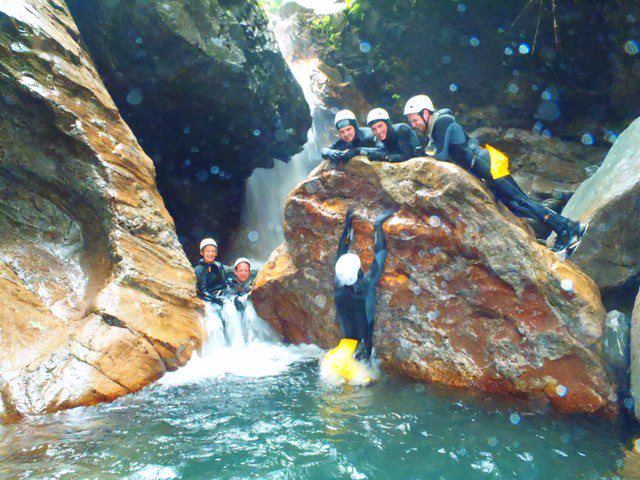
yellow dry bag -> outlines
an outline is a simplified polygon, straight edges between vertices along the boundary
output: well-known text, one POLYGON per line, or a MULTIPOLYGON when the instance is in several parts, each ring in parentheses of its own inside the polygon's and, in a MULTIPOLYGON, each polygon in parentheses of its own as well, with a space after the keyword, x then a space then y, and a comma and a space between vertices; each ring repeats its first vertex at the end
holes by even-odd
POLYGON ((487 144, 484 146, 490 155, 491 172, 493 179, 501 178, 510 174, 509 169, 509 158, 502 152, 491 146, 487 144))

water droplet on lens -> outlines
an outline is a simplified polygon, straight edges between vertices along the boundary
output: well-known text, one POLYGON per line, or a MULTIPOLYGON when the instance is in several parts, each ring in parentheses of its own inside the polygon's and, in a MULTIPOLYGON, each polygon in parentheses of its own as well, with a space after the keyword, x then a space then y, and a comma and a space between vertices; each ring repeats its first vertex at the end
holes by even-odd
POLYGON ((250 231, 248 235, 248 239, 252 242, 258 241, 259 235, 257 231, 250 231))
POLYGON ((259 129, 255 129, 253 132, 253 135, 257 137, 258 136, 262 133, 261 132, 259 129))
POLYGON ((475 37, 471 37, 469 42, 472 47, 476 47, 479 46, 480 42, 480 41, 478 38, 474 36, 475 37))
POLYGON ((371 49, 371 44, 365 41, 361 41, 359 47, 361 52, 365 53, 369 53, 371 49))
POLYGON ((556 388, 556 392, 559 397, 564 397, 567 395, 568 391, 567 387, 563 385, 558 385, 556 388))
POLYGON ((450 64, 452 60, 450 56, 448 55, 443 55, 441 59, 441 62, 444 64, 450 64))
POLYGON ((518 93, 519 89, 519 87, 515 84, 510 84, 508 87, 508 89, 509 93, 514 94, 518 93))
POLYGON ((463 13, 465 12, 467 8, 465 4, 459 3, 456 8, 459 13, 463 13))
POLYGON ((189 134, 190 132, 190 128, 189 126, 185 126, 183 129, 183 133, 185 134, 189 134))
POLYGON ((143 95, 141 90, 136 88, 134 88, 127 93, 126 99, 128 103, 135 106, 140 104, 143 100, 143 95))
POLYGON ((210 168, 210 172, 215 175, 217 175, 220 171, 219 167, 214 165, 210 168))
POLYGON ((518 50, 520 54, 525 55, 529 54, 531 50, 531 48, 527 43, 523 43, 519 46, 518 50))
POLYGON ((320 308, 324 308, 326 304, 326 298, 322 295, 317 295, 315 298, 315 302, 318 307, 320 308))
POLYGON ((519 423, 521 419, 520 415, 516 413, 512 413, 509 417, 510 422, 514 425, 520 424, 519 423))
POLYGON ((458 86, 455 84, 451 84, 449 87, 450 91, 452 92, 456 92, 458 90, 458 86))
POLYGON ((593 135, 589 133, 586 133, 582 135, 581 139, 582 143, 589 146, 594 144, 594 139, 593 135))
POLYGON ((498 444, 498 442, 497 438, 492 436, 488 438, 487 442, 489 446, 494 447, 498 444))
POLYGON ((509 56, 513 55, 514 52, 512 48, 511 47, 507 47, 504 49, 504 53, 509 56))
POLYGON ((432 215, 429 219, 429 223, 431 227, 436 228, 440 227, 442 223, 440 217, 436 215, 432 215))
POLYGON ((640 51, 640 44, 638 41, 634 40, 630 40, 625 43, 624 48, 625 52, 630 55, 637 55, 640 51))
POLYGON ((143 41, 141 37, 137 37, 135 40, 135 43, 138 44, 142 44, 143 41))

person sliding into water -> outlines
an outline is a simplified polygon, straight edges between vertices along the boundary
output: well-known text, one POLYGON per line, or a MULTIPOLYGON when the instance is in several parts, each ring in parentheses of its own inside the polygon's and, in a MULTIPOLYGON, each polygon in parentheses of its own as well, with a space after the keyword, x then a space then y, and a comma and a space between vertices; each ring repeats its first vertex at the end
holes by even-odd
POLYGON ((343 331, 344 339, 350 339, 352 347, 357 345, 356 359, 369 361, 372 353, 372 340, 376 302, 376 286, 383 272, 387 256, 385 235, 383 229, 384 222, 393 215, 394 211, 384 211, 374 222, 374 258, 367 273, 363 274, 360 258, 354 253, 349 252, 353 234, 352 225, 352 209, 346 213, 345 226, 339 242, 335 267, 334 290, 334 302, 337 313, 337 320, 343 331))
POLYGON ((417 95, 407 101, 404 112, 413 128, 426 133, 435 149, 434 155, 437 160, 450 161, 462 167, 483 181, 510 210, 518 216, 535 219, 551 227, 557 235, 552 251, 570 254, 577 248, 586 230, 587 225, 566 218, 528 197, 510 174, 508 168, 508 158, 501 152, 488 145, 482 149, 474 139, 470 138, 457 122, 449 109, 436 110, 430 98, 426 95, 417 95))
POLYGON ((388 112, 381 108, 375 108, 368 113, 367 122, 377 140, 375 148, 360 148, 358 153, 366 156, 371 160, 394 162, 401 162, 417 156, 421 156, 425 153, 417 136, 410 126, 404 123, 392 124, 388 112))
POLYGON ((355 115, 351 110, 342 110, 336 113, 334 123, 340 138, 331 147, 327 147, 322 150, 321 154, 323 159, 328 159, 332 164, 336 165, 341 162, 346 163, 352 158, 359 153, 359 148, 375 144, 375 138, 370 128, 362 127, 358 127, 355 115))
POLYGON ((225 271, 223 265, 219 262, 215 260, 218 252, 218 247, 216 242, 211 238, 204 238, 200 244, 200 253, 202 257, 194 269, 197 280, 197 292, 199 297, 207 301, 222 305, 221 294, 225 288, 227 280, 225 271))

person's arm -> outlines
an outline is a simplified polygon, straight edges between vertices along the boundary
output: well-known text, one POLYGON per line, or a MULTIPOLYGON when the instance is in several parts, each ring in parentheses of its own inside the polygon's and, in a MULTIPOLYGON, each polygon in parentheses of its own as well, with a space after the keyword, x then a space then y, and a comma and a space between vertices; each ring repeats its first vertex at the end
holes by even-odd
POLYGON ((406 124, 401 124, 396 132, 398 136, 398 144, 400 151, 400 153, 391 154, 387 155, 387 161, 392 162, 402 162, 414 157, 424 155, 424 151, 418 138, 414 131, 406 124))
POLYGON ((437 160, 446 161, 449 159, 449 149, 451 144, 460 144, 464 143, 465 139, 464 131, 460 125, 456 123, 454 118, 452 116, 448 115, 438 119, 436 127, 437 127, 437 131, 434 126, 434 139, 435 151, 434 156, 437 160))
POLYGON ((374 227, 374 259, 366 275, 368 281, 371 287, 375 286, 382 275, 386 261, 387 251, 387 244, 383 228, 383 224, 395 213, 393 210, 386 210, 375 220, 374 227))
POLYGON ((361 147, 360 149, 361 155, 366 155, 370 160, 375 161, 386 161, 390 154, 385 148, 381 147, 361 147))
POLYGON ((198 297, 203 298, 205 297, 204 289, 205 269, 202 265, 195 266, 194 272, 196 276, 196 285, 197 293, 198 297))
POLYGON ((347 211, 345 219, 345 225, 341 236, 339 241, 336 259, 336 261, 343 255, 349 251, 349 246, 351 242, 352 238, 352 221, 353 211, 350 207, 347 211))
POLYGON ((342 159, 344 147, 344 142, 340 139, 329 147, 325 147, 321 152, 322 159, 327 159, 334 163, 338 163, 342 159))

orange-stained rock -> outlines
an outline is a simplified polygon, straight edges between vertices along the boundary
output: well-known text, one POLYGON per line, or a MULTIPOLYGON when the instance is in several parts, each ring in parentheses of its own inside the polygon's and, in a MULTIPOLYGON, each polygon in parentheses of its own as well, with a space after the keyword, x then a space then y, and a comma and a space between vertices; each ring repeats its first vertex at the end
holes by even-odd
POLYGON ((109 400, 141 388, 186 362, 204 335, 199 321, 201 304, 195 296, 194 277, 175 234, 173 223, 156 188, 154 167, 119 114, 85 50, 65 4, 60 0, 0 3, 0 261, 0 421, 109 400))
POLYGON ((332 292, 334 256, 348 206, 355 206, 355 240, 352 250, 360 255, 366 270, 372 259, 373 233, 372 222, 384 207, 398 210, 384 226, 388 242, 388 260, 379 286, 374 344, 383 366, 416 379, 491 391, 547 397, 557 409, 570 412, 612 412, 616 410, 615 385, 600 356, 605 313, 596 284, 573 264, 563 260, 537 242, 525 224, 496 203, 479 181, 453 164, 422 158, 397 164, 373 162, 357 157, 344 167, 330 171, 325 162, 289 195, 285 210, 285 243, 275 250, 257 278, 252 296, 257 312, 292 342, 315 342, 325 348, 335 345, 341 336, 335 320, 332 292))

